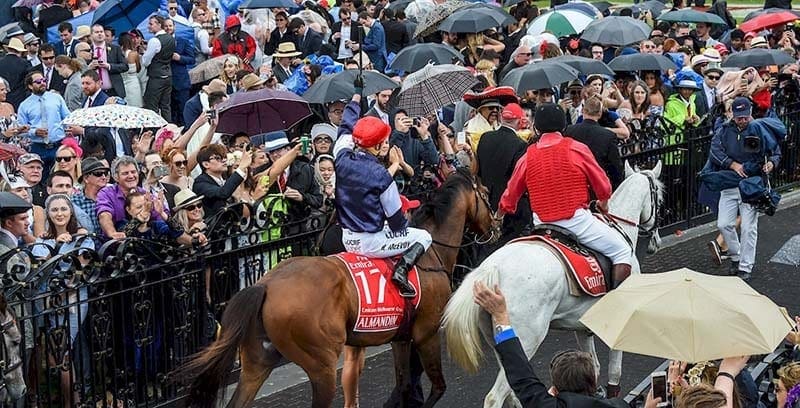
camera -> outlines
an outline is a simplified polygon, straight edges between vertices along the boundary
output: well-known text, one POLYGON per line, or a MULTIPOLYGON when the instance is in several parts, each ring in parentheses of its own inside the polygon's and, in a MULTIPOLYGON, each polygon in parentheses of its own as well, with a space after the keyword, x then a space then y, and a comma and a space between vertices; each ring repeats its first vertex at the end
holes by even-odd
POLYGON ((744 152, 749 153, 759 153, 761 150, 761 137, 753 135, 749 135, 744 137, 744 152))

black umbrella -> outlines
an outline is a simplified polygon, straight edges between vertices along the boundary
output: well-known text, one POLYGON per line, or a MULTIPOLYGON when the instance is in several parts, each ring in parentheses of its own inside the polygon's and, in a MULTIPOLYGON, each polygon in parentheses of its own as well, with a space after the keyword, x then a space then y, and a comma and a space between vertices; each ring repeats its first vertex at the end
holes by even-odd
POLYGON ((609 16, 592 22, 586 27, 581 38, 586 41, 600 44, 622 46, 635 43, 648 38, 652 29, 645 22, 626 16, 609 16))
POLYGON ((397 11, 405 11, 406 7, 415 0, 394 0, 396 1, 391 1, 387 7, 385 7, 396 12, 397 11))
POLYGON ((653 54, 630 54, 614 58, 608 65, 613 71, 640 71, 647 70, 658 71, 677 70, 678 68, 673 61, 663 55, 653 54))
POLYGON ((650 11, 653 17, 657 18, 666 7, 664 3, 658 0, 648 0, 644 2, 632 5, 631 8, 635 13, 640 13, 644 11, 650 11))
MULTIPOLYGON (((358 70, 344 70, 344 71, 331 75, 321 77, 303 94, 303 98, 310 103, 317 103, 322 104, 340 100, 350 100, 355 93, 355 89, 353 83, 359 72, 358 70)), ((387 89, 394 89, 400 86, 399 84, 388 77, 375 71, 363 70, 364 82, 364 95, 371 95, 387 89)))
POLYGON ((250 9, 273 8, 292 8, 297 6, 292 0, 246 0, 238 7, 244 9, 250 9))
POLYGON ((538 64, 556 62, 565 64, 574 68, 582 74, 587 75, 597 74, 614 76, 614 71, 609 68, 606 64, 599 60, 584 57, 569 55, 563 55, 557 57, 546 59, 538 64))
POLYGON ((599 1, 595 2, 591 2, 590 4, 594 5, 597 9, 603 13, 607 12, 612 5, 612 4, 606 1, 599 1))
POLYGON ((680 22, 717 24, 726 25, 725 21, 717 15, 712 13, 701 12, 691 9, 683 9, 681 10, 670 11, 658 17, 658 21, 680 22))
POLYGON ((437 65, 448 64, 452 64, 456 60, 463 62, 463 55, 450 46, 436 43, 420 43, 402 49, 397 54, 389 67, 394 70, 402 70, 408 72, 414 72, 424 67, 430 62, 432 62, 437 65))
POLYGON ((501 85, 513 87, 519 95, 523 95, 526 91, 530 90, 545 89, 555 87, 563 83, 576 79, 580 73, 579 71, 563 63, 554 62, 552 63, 536 63, 513 69, 502 80, 501 85))
POLYGON ((464 9, 457 11, 445 19, 439 26, 440 31, 455 33, 478 33, 493 28, 505 26, 516 21, 512 16, 499 7, 489 6, 469 6, 464 9))
POLYGON ((0 218, 6 217, 23 213, 32 208, 31 204, 14 194, 9 192, 0 192, 0 218))
POLYGON ((794 63, 797 61, 782 50, 762 49, 751 49, 730 55, 722 65, 724 67, 737 67, 741 68, 748 67, 761 67, 773 65, 782 65, 794 63))

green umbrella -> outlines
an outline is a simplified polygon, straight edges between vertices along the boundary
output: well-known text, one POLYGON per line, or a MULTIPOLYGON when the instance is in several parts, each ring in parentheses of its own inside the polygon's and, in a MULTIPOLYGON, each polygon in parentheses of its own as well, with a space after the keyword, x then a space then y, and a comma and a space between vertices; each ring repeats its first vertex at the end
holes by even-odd
POLYGON ((720 17, 715 14, 703 12, 699 12, 691 9, 683 9, 665 13, 658 17, 658 20, 663 21, 694 23, 700 23, 719 24, 726 25, 725 21, 720 17))
POLYGON ((556 10, 541 15, 532 21, 528 27, 527 34, 532 35, 537 35, 545 32, 549 32, 558 37, 568 36, 582 32, 594 18, 576 10, 556 10))

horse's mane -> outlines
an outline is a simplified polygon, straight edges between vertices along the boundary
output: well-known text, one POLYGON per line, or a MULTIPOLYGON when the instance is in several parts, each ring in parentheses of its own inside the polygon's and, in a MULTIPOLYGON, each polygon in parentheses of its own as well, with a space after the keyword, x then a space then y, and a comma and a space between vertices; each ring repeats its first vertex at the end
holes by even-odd
POLYGON ((441 225, 449 215, 452 208, 458 199, 459 195, 463 189, 471 189, 473 181, 468 169, 458 169, 455 173, 451 174, 446 180, 434 193, 431 199, 414 211, 412 219, 412 225, 419 226, 431 218, 437 225, 441 225))

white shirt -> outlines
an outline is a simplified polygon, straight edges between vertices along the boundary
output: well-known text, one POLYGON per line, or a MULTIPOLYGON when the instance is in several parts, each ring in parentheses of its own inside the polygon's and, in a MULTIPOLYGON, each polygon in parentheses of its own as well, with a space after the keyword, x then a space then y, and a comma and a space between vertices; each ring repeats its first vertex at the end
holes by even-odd
POLYGON ((342 24, 340 32, 341 35, 340 40, 340 44, 338 50, 338 59, 344 59, 352 57, 354 55, 351 49, 346 46, 346 41, 350 39, 351 33, 352 24, 348 25, 342 24))
POLYGON ((93 95, 89 96, 84 104, 83 108, 88 108, 90 107, 92 103, 94 103, 98 95, 102 90, 103 89, 98 89, 93 95))
POLYGON ((145 53, 142 56, 142 61, 141 61, 144 66, 149 66, 152 60, 157 53, 161 51, 161 43, 157 37, 158 35, 165 34, 165 30, 160 30, 148 41, 145 53))

